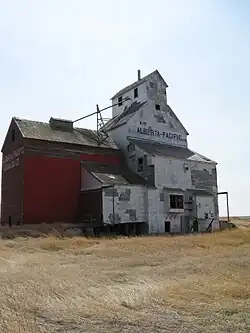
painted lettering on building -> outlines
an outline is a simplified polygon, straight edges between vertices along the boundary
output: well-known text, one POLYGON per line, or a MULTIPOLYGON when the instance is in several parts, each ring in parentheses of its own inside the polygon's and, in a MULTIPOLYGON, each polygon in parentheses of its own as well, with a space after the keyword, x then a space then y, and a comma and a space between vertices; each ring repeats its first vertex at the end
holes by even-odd
POLYGON ((162 131, 157 130, 150 127, 147 128, 143 127, 137 127, 137 133, 140 134, 147 136, 163 138, 161 139, 166 140, 183 141, 187 141, 182 137, 182 135, 174 133, 162 131))
POLYGON ((24 147, 20 147, 11 153, 6 156, 4 156, 2 161, 3 169, 4 172, 14 168, 18 166, 19 166, 20 162, 20 158, 19 158, 22 153, 23 155, 24 150, 24 147))

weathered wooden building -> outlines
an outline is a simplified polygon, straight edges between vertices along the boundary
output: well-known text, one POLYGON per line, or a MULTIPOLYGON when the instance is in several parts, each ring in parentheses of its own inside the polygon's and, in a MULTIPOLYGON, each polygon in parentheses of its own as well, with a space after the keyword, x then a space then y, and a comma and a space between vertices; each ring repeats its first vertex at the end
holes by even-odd
POLYGON ((2 162, 2 196, 1 213, 2 224, 14 225, 19 224, 29 224, 45 222, 73 222, 77 221, 80 197, 81 183, 81 161, 91 161, 95 163, 113 165, 119 165, 120 161, 119 151, 112 140, 106 140, 104 144, 98 147, 95 132, 90 130, 73 128, 73 122, 51 118, 49 123, 40 122, 13 118, 3 145, 2 151, 3 155, 2 162))
POLYGON ((205 231, 210 225, 214 229, 219 227, 218 210, 216 162, 191 150, 188 146, 188 132, 168 104, 166 91, 167 85, 157 70, 143 78, 138 74, 138 80, 120 91, 112 98, 113 116, 103 127, 101 132, 74 127, 71 121, 51 118, 48 123, 13 118, 6 136, 2 150, 3 155, 2 166, 2 224, 10 225, 49 222, 60 222, 81 223, 98 228, 106 227, 125 232, 147 232, 151 233, 178 232, 188 233, 193 228, 198 231, 205 231))

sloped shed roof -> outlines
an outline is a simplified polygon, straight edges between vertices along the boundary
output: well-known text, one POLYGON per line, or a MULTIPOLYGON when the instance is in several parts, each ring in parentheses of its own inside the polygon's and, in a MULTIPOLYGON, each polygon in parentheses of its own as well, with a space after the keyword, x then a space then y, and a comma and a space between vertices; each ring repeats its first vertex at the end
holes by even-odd
POLYGON ((125 108, 120 114, 115 117, 111 119, 104 125, 104 129, 107 131, 117 128, 127 123, 130 118, 147 102, 140 102, 134 101, 131 105, 125 108))
POLYGON ((206 157, 205 156, 193 151, 188 148, 169 145, 156 143, 152 143, 147 141, 133 139, 129 139, 129 141, 133 142, 135 144, 142 150, 150 154, 154 154, 160 156, 178 158, 208 163, 217 164, 216 162, 206 157))
MULTIPOLYGON (((55 129, 53 129, 49 123, 30 120, 15 118, 13 118, 17 125, 23 137, 25 138, 57 142, 89 146, 97 147, 98 145, 97 139, 97 135, 96 131, 90 129, 80 128, 75 128, 71 131, 67 131, 55 129)), ((106 148, 118 149, 111 137, 108 137, 99 147, 106 148)))
POLYGON ((84 169, 90 173, 96 178, 106 185, 127 185, 131 184, 136 185, 148 185, 147 181, 129 169, 128 166, 124 165, 122 167, 119 165, 108 165, 86 161, 82 161, 81 164, 84 169))

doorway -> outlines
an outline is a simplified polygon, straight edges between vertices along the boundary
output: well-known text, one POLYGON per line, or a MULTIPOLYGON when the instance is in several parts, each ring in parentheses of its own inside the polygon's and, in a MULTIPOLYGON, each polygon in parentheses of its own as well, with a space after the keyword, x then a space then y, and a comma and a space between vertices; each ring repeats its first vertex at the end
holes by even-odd
POLYGON ((165 221, 165 233, 170 233, 171 226, 169 221, 165 221))
POLYGON ((190 216, 181 216, 181 233, 189 233, 190 227, 190 216))

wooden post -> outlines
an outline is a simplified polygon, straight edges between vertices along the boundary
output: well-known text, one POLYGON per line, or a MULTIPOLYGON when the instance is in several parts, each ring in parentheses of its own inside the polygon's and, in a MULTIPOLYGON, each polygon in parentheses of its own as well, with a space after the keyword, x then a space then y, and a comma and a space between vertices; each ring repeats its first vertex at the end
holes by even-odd
POLYGON ((226 192, 226 196, 227 206, 227 214, 228 222, 230 222, 229 208, 228 192, 226 192))

